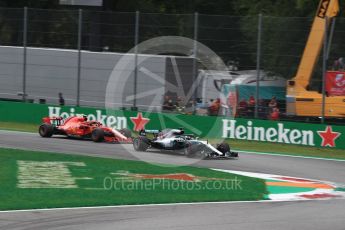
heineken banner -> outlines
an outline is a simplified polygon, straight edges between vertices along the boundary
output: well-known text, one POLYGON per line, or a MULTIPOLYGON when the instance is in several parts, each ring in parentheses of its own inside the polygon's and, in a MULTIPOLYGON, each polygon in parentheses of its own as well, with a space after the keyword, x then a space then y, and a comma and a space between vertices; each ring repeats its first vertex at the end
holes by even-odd
POLYGON ((123 110, 111 110, 91 108, 47 105, 13 102, 0 102, 0 121, 5 122, 13 122, 30 123, 40 125, 42 117, 47 116, 63 117, 64 118, 75 115, 86 115, 89 120, 97 120, 108 126, 118 129, 124 128, 128 128, 135 131, 142 129, 153 129, 176 128, 183 127, 187 133, 193 133, 198 136, 208 138, 226 138, 292 144, 319 147, 329 147, 345 149, 345 126, 340 126, 277 121, 237 119, 236 120, 226 117, 221 116, 217 117, 159 113, 129 111, 123 110))

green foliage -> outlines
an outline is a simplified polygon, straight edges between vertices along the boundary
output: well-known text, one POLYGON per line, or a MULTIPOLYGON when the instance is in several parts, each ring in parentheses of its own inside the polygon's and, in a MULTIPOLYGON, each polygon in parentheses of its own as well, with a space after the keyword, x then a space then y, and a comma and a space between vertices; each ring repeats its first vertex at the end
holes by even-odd
POLYGON ((303 17, 314 16, 318 3, 317 1, 309 0, 297 0, 293 1, 289 0, 263 0, 259 1, 247 0, 239 0, 234 3, 234 8, 236 12, 240 15, 256 15, 260 13, 264 15, 276 16, 283 17, 303 17))
MULTIPOLYGON (((256 16, 261 13, 263 15, 262 34, 262 69, 284 77, 288 79, 293 77, 297 70, 298 65, 307 40, 314 16, 320 1, 306 0, 263 0, 259 1, 245 0, 239 0, 234 3, 235 12, 240 15, 249 15, 256 16)), ((333 61, 338 58, 344 56, 344 49, 343 42, 345 34, 342 30, 344 21, 343 19, 337 19, 334 35, 330 45, 329 70, 333 61)), ((243 17, 241 24, 240 22, 241 29, 246 38, 251 41, 249 49, 255 49, 258 35, 252 32, 257 30, 258 18, 243 17)), ((319 86, 321 73, 320 62, 316 67, 314 79, 314 83, 319 86)), ((256 53, 253 53, 250 59, 246 60, 254 65, 256 58, 256 53)), ((344 3, 340 1, 340 10, 344 3)))

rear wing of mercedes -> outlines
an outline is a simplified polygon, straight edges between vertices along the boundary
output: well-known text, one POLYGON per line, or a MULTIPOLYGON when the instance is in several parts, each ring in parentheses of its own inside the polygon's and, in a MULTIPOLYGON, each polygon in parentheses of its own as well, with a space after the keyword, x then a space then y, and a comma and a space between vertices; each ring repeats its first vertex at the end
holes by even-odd
POLYGON ((147 130, 143 129, 139 131, 139 135, 142 136, 146 136, 146 134, 151 134, 156 135, 160 132, 162 131, 158 130, 147 130))

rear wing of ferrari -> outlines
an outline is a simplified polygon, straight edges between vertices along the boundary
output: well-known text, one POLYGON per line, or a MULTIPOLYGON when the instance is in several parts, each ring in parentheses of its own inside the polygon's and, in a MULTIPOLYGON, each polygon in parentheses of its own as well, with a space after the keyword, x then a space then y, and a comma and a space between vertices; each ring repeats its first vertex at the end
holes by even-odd
POLYGON ((43 123, 51 124, 56 125, 60 125, 62 120, 64 119, 61 117, 43 117, 42 120, 43 123))

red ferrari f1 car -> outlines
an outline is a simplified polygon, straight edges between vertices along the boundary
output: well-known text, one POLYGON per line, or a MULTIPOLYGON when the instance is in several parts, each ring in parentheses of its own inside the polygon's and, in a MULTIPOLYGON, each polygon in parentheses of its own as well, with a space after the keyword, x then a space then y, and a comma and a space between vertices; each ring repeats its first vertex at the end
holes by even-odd
POLYGON ((105 126, 101 123, 97 121, 88 121, 86 116, 81 117, 79 116, 71 116, 64 120, 62 117, 45 117, 41 120, 44 122, 40 126, 38 131, 41 137, 50 137, 53 135, 64 135, 70 137, 85 139, 90 139, 95 142, 99 142, 106 141, 104 142, 122 143, 132 143, 131 131, 127 129, 116 130, 105 126))

